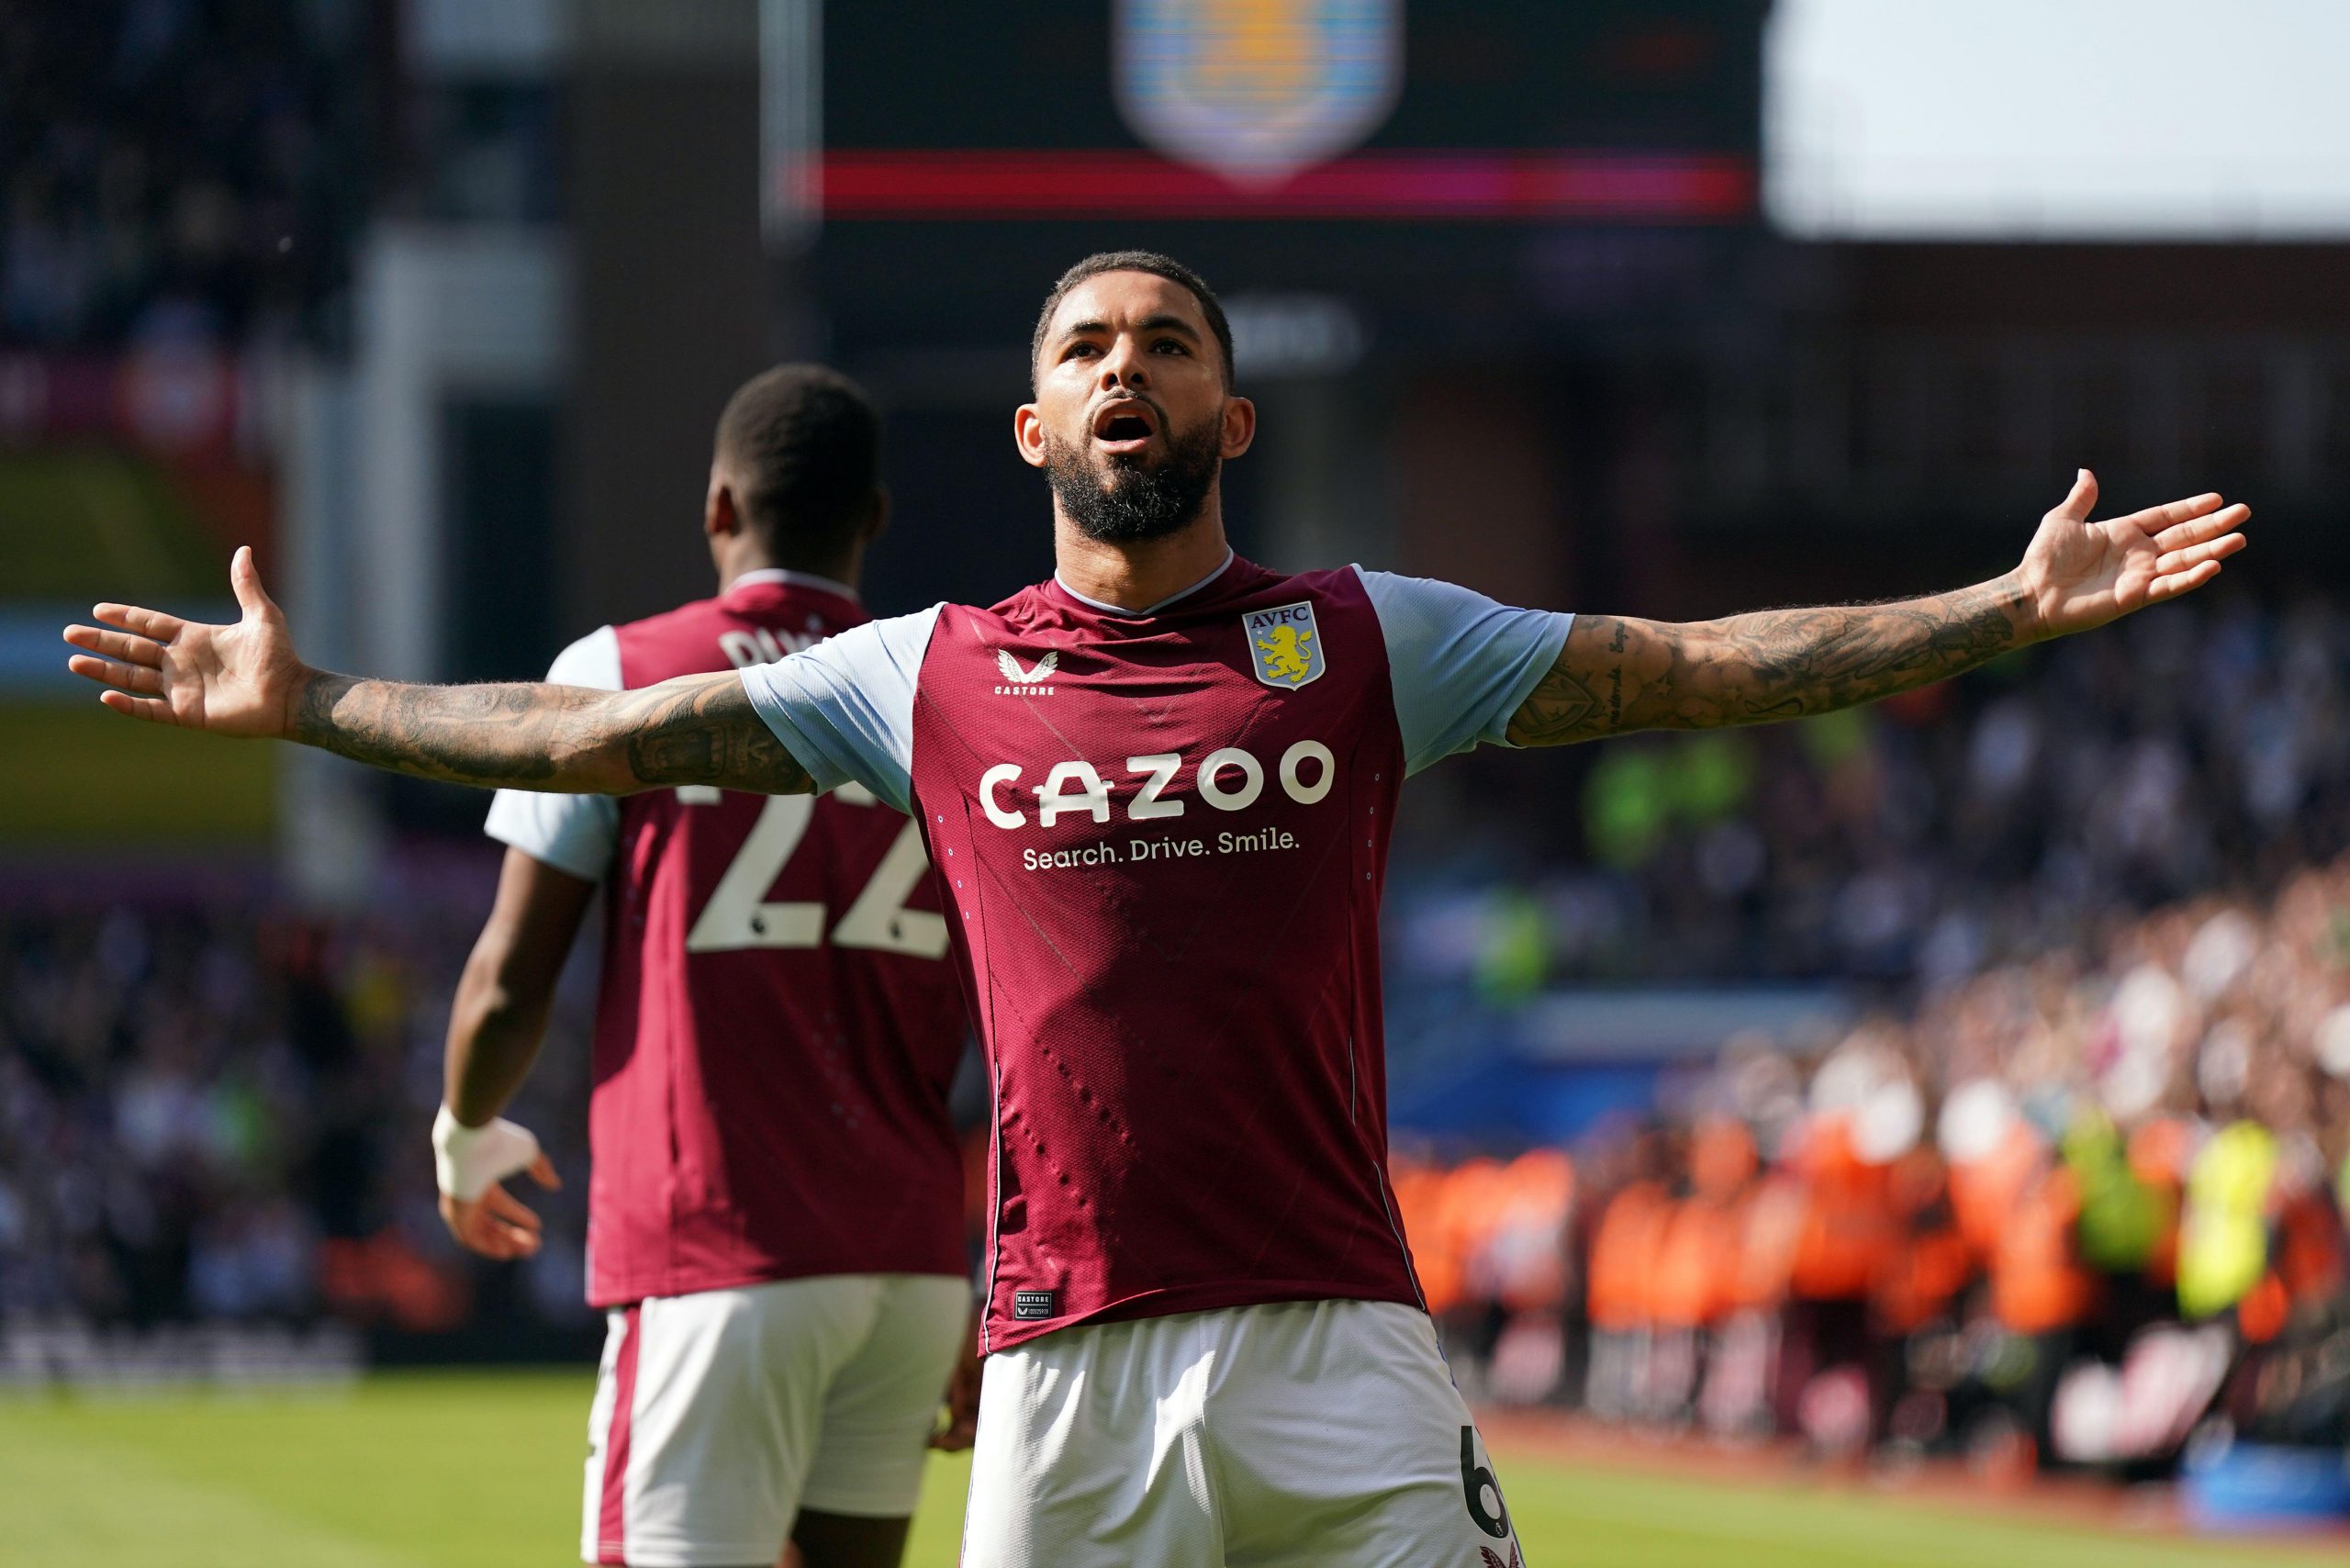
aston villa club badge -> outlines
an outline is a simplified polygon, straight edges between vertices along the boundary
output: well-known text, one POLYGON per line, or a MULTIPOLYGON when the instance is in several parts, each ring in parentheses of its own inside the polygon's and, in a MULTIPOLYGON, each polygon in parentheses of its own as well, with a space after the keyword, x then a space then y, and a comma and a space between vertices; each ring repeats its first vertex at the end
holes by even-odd
POLYGON ((1396 101, 1403 77, 1402 0, 1117 0, 1114 15, 1115 87, 1123 114, 1140 139, 1174 159, 1212 170, 1237 185, 1262 188, 1279 185, 1300 169, 1357 148, 1387 118, 1396 101))
POLYGON ((1248 613, 1242 617, 1251 653, 1253 668, 1259 680, 1275 688, 1294 689, 1318 678, 1326 672, 1326 662, 1311 600, 1248 613))

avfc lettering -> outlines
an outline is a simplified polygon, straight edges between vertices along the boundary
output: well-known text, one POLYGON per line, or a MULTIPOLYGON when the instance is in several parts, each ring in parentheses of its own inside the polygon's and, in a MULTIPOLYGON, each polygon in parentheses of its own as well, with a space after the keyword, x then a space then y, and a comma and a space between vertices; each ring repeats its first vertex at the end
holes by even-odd
MULTIPOLYGON (((1112 821, 1113 787, 1091 763, 1076 758, 1053 764, 1042 782, 1025 790, 1036 798, 1035 824, 1050 829, 1065 815, 1082 815, 1097 825, 1112 821)), ((1192 774, 1193 790, 1211 809, 1227 812, 1244 811, 1259 800, 1269 782, 1265 766, 1256 756, 1240 747, 1225 747, 1202 757, 1192 774)), ((1138 778, 1124 804, 1126 821, 1149 821, 1183 816, 1188 801, 1165 795, 1186 764, 1180 754, 1156 754, 1125 758, 1125 772, 1138 778)), ((1272 770, 1284 795, 1299 804, 1313 805, 1326 798, 1335 783, 1336 763, 1330 748, 1317 740, 1300 740, 1287 748, 1272 770)), ((979 781, 978 796, 986 817, 999 828, 1010 830, 1027 826, 1028 813, 1013 802, 1024 768, 1007 762, 987 768, 979 781)))

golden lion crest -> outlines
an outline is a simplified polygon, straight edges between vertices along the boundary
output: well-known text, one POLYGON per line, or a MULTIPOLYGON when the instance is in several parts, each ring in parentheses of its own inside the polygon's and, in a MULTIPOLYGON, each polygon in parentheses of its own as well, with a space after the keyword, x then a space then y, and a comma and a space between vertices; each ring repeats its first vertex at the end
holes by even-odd
POLYGON ((1310 644, 1314 635, 1311 631, 1301 632, 1293 626, 1282 625, 1272 629, 1270 640, 1256 638, 1256 644, 1262 652, 1261 666, 1269 677, 1296 683, 1304 681, 1313 673, 1310 644))
POLYGON ((1254 671, 1262 683, 1292 689, 1318 678, 1326 669, 1326 653, 1320 643, 1311 600, 1244 614, 1244 629, 1250 642, 1254 671))

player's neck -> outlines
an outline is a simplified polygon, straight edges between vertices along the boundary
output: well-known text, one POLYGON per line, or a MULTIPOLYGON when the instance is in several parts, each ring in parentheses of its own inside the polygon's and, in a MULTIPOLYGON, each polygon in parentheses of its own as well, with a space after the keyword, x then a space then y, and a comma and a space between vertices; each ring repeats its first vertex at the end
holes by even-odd
POLYGON ((1176 533, 1135 544, 1106 543, 1090 538, 1067 517, 1056 511, 1056 575, 1066 588, 1085 599, 1136 612, 1182 593, 1215 573, 1230 555, 1215 497, 1212 493, 1199 518, 1176 533))
POLYGON ((719 594, 723 595, 742 577, 753 572, 779 570, 843 585, 855 595, 859 588, 861 561, 853 555, 848 561, 820 565, 782 561, 764 550, 747 548, 730 554, 717 562, 719 594))

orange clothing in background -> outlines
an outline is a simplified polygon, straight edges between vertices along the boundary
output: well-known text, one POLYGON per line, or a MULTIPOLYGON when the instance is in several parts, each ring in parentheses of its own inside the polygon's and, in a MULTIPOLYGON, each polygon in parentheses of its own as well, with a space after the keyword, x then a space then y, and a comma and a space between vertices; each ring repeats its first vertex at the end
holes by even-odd
POLYGON ((1864 1163, 1854 1149, 1848 1123, 1841 1116, 1821 1117, 1807 1131, 1795 1164, 1805 1181, 1807 1204, 1794 1259, 1792 1287, 1796 1297, 1817 1301, 1862 1299, 1901 1242, 1891 1209, 1887 1168, 1864 1163))
POLYGON ((1728 1311, 1770 1311, 1781 1305, 1789 1295, 1795 1260, 1806 1221, 1807 1200, 1800 1181, 1782 1171, 1764 1175, 1740 1205, 1736 1260, 1729 1278, 1728 1311))
POLYGON ((2296 1304, 2326 1300, 2340 1291, 2344 1275, 2344 1225, 2330 1198, 2321 1189, 2301 1190, 2286 1199, 2277 1220, 2271 1269, 2291 1302, 2296 1304))
POLYGON ((1391 1160, 1390 1180, 1396 1199, 1398 1215, 1426 1304, 1431 1314, 1441 1315, 1454 1304, 1458 1295, 1458 1265, 1441 1245, 1435 1219, 1438 1192, 1445 1173, 1412 1159, 1398 1158, 1391 1160))
POLYGON ((1553 1149, 1534 1149, 1521 1155, 1504 1170, 1486 1263, 1502 1305, 1511 1311, 1557 1310, 1565 1297, 1565 1231, 1574 1192, 1573 1168, 1566 1153, 1553 1149))
POLYGON ((2265 1275, 2235 1305, 2238 1330, 2249 1344, 2266 1345, 2282 1332, 2290 1320, 2291 1299, 2278 1276, 2273 1272, 2265 1275))
POLYGON ((1673 1206, 1662 1185, 1653 1182, 1639 1182, 1621 1189, 1608 1203, 1595 1235, 1589 1269, 1587 1312, 1595 1327, 1618 1332, 1641 1327, 1652 1319, 1651 1284, 1673 1206))
POLYGON ((2046 1141, 2027 1124, 2020 1120, 2011 1124, 1999 1146, 1981 1159, 1953 1164, 1949 1174, 1951 1198, 1961 1233, 1981 1260, 1988 1260, 1997 1251, 2003 1227, 2032 1183, 2049 1153, 2046 1141))
POLYGON ((1395 1161, 1391 1171, 1405 1236, 1429 1312, 1440 1315, 1464 1304, 1481 1283, 1472 1273, 1501 1215, 1508 1182, 1500 1161, 1480 1157, 1449 1170, 1395 1161))
POLYGON ((1946 1172, 1940 1156, 1920 1148, 1899 1158, 1889 1170, 1889 1195, 1901 1237, 1872 1286, 1871 1298, 1874 1319, 1883 1331, 1896 1335, 1914 1334, 1944 1312, 1975 1275, 1975 1260, 1949 1208, 1946 1172))
POLYGON ((1697 1195, 1723 1204, 1743 1193, 1757 1173, 1759 1159, 1753 1135, 1742 1123, 1725 1117, 1711 1117, 1700 1122, 1692 1132, 1688 1160, 1691 1183, 1697 1195))
POLYGON ((1942 1314, 1976 1276, 1974 1254, 1954 1225, 1941 1225, 1906 1237, 1872 1288, 1874 1319, 1884 1331, 1896 1335, 1914 1334, 1942 1314))
POLYGON ((1468 1160, 1450 1173, 1440 1189, 1437 1222, 1461 1271, 1460 1287, 1465 1299, 1476 1299, 1489 1293, 1493 1282, 1480 1268, 1500 1217, 1507 1188, 1505 1167, 1499 1161, 1486 1157, 1468 1160))
POLYGON ((2078 1261, 2074 1231, 2080 1209, 2077 1184, 2069 1167, 2044 1162, 2036 1178, 2023 1190, 1998 1236, 1990 1261, 1991 1301, 1996 1316, 2013 1333, 2034 1335, 2076 1327, 2087 1316, 2094 1301, 2095 1280, 2078 1261))
POLYGON ((1687 1154, 1692 1195, 1674 1204, 1662 1238, 1652 1303, 1658 1323, 1670 1327, 1695 1328, 1715 1325, 1741 1304, 1741 1283, 1748 1226, 1747 1202, 1759 1161, 1752 1134, 1741 1122, 1714 1115, 1694 1126, 1687 1154))
POLYGON ((1729 1310, 1734 1300, 1742 1204, 1695 1197, 1669 1205, 1662 1230, 1651 1299, 1653 1321, 1666 1327, 1696 1328, 1713 1325, 1729 1310))

